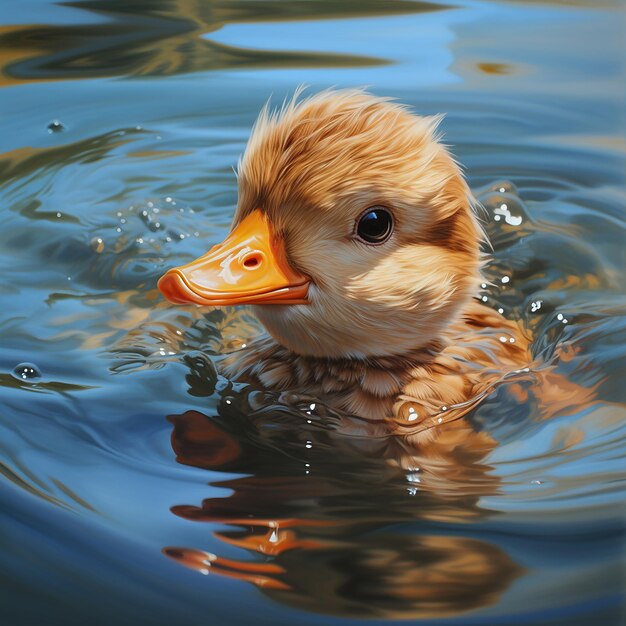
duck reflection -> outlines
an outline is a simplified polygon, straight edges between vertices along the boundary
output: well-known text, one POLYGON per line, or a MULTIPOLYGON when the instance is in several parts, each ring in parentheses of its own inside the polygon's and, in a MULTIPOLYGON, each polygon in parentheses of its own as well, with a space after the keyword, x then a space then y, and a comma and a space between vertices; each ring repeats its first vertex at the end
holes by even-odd
POLYGON ((453 423, 424 449, 409 447, 396 437, 385 437, 373 424, 338 415, 303 398, 277 397, 245 387, 235 393, 231 387, 223 390, 218 415, 208 416, 194 410, 168 418, 173 423, 172 446, 181 464, 242 475, 212 484, 229 489, 230 496, 174 506, 172 512, 183 519, 229 526, 212 534, 221 541, 249 552, 254 558, 229 559, 193 547, 165 547, 165 555, 203 574, 217 574, 252 583, 276 600, 304 609, 344 616, 400 618, 450 615, 495 603, 522 570, 499 546, 470 537, 463 523, 490 514, 480 506, 480 498, 498 491, 498 479, 483 460, 495 442, 462 419, 453 423))

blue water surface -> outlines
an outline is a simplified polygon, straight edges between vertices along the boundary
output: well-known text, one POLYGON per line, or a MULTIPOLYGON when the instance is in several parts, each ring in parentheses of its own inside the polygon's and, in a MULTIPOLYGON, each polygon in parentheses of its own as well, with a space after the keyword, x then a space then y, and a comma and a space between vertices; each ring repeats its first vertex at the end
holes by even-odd
POLYGON ((625 12, 619 1, 497 1, 159 0, 0 0, 0 217, 0 571, 0 623, 12 626, 36 624, 321 625, 409 623, 446 625, 616 625, 624 623, 624 388, 625 12), (481 298, 534 330, 533 352, 563 383, 562 392, 538 399, 533 372, 499 386, 468 419, 464 446, 416 454, 414 470, 401 469, 397 442, 360 442, 336 432, 332 411, 293 404, 218 377, 213 362, 260 333, 248 310, 213 311, 167 305, 156 289, 156 280, 168 268, 199 256, 227 233, 236 201, 235 166, 259 109, 270 97, 277 105, 303 83, 311 94, 326 87, 366 86, 374 94, 396 97, 420 114, 444 113, 443 132, 486 210, 486 228, 494 248, 481 298))

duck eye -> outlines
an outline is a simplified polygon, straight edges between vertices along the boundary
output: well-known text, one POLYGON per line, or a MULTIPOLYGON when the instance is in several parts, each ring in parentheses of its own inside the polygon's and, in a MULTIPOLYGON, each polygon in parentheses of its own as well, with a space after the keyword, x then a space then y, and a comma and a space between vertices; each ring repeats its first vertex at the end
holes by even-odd
POLYGON ((387 240, 391 234, 393 229, 393 220, 390 212, 377 206, 366 211, 360 218, 357 224, 356 233, 360 239, 369 244, 380 244, 387 240))

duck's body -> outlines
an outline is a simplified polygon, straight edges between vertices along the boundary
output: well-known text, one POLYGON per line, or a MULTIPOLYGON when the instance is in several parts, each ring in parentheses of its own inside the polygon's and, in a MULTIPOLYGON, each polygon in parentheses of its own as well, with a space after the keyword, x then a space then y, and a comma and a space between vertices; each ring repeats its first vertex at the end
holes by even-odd
POLYGON ((522 328, 474 299, 481 277, 483 234, 474 212, 475 202, 457 165, 436 137, 438 119, 417 117, 399 105, 358 92, 326 92, 301 102, 293 101, 276 114, 261 113, 239 167, 239 201, 230 236, 198 261, 166 273, 158 286, 171 302, 210 305, 251 304, 269 334, 224 362, 225 373, 234 379, 255 381, 271 389, 296 391, 358 416, 390 424, 393 432, 410 434, 441 423, 464 412, 504 375, 530 365, 529 342, 522 328))
POLYGON ((532 358, 527 337, 519 324, 508 320, 481 303, 473 301, 468 304, 460 318, 445 335, 431 345, 402 355, 364 358, 329 358, 298 355, 282 346, 269 336, 264 336, 222 362, 222 372, 231 379, 255 383, 265 388, 280 391, 294 391, 347 412, 367 419, 384 421, 387 429, 405 435, 415 434, 456 418, 468 411, 499 381, 507 375, 530 365, 532 358))

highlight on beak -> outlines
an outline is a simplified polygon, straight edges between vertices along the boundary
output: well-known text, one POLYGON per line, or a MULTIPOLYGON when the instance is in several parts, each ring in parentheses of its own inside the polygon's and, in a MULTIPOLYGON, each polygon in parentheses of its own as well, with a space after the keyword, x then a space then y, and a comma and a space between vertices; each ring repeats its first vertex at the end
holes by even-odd
POLYGON ((291 268, 287 262, 283 242, 273 237, 266 216, 257 209, 244 218, 222 243, 215 246, 206 254, 189 264, 169 270, 158 282, 158 287, 166 299, 175 304, 185 304, 192 303, 210 306, 223 306, 241 304, 304 304, 308 302, 307 295, 310 279, 291 268))

